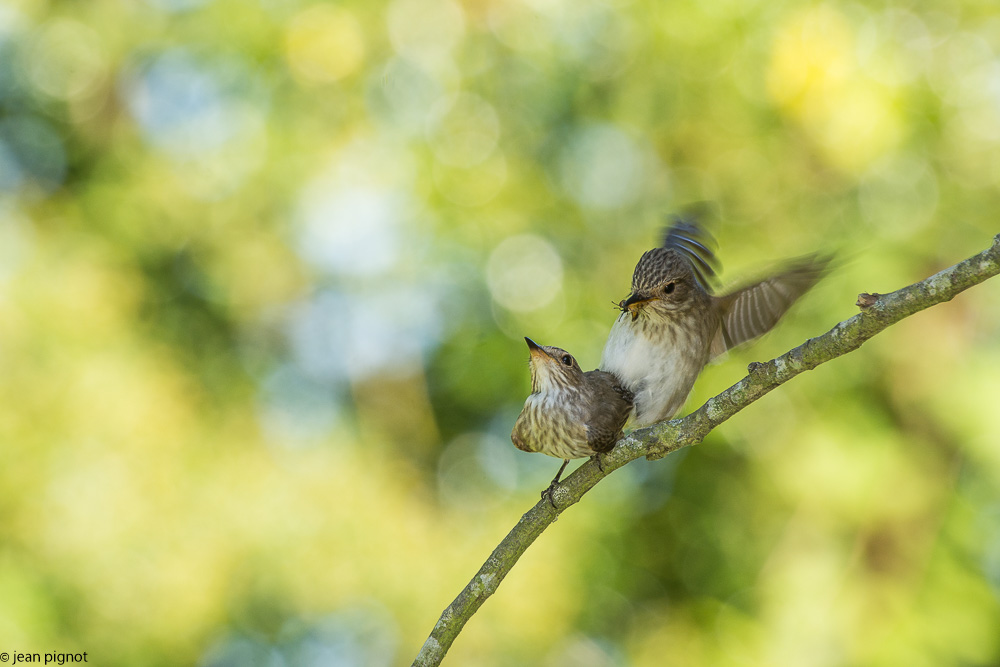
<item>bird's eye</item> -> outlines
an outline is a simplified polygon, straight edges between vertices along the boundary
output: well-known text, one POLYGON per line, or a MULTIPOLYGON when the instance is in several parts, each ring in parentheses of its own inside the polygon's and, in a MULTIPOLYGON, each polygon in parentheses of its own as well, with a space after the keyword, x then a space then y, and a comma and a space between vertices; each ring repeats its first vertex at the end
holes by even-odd
POLYGON ((666 294, 670 294, 674 292, 675 288, 675 283, 673 282, 669 282, 664 288, 664 293, 666 294))
POLYGON ((571 366, 573 361, 572 357, 571 356, 567 354, 562 357, 561 360, 562 363, 567 366, 571 366))

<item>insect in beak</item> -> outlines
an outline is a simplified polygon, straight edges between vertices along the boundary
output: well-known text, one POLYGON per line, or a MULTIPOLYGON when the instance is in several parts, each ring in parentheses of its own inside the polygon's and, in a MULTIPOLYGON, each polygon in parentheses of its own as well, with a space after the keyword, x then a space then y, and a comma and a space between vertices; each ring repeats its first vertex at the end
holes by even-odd
POLYGON ((636 294, 632 294, 625 300, 621 301, 618 305, 622 312, 629 312, 632 318, 632 322, 636 320, 643 304, 653 299, 650 297, 644 297, 636 294))

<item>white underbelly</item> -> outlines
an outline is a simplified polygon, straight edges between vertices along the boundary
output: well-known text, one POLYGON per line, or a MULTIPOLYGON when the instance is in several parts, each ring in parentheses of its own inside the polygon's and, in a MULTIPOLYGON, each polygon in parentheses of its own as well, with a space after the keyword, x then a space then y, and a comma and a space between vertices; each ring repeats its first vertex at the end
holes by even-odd
POLYGON ((635 395, 635 408, 633 418, 636 426, 642 426, 671 417, 679 410, 690 390, 699 369, 698 354, 675 344, 673 340, 666 336, 655 342, 646 337, 638 327, 632 327, 628 317, 621 317, 613 326, 602 355, 601 370, 615 373, 635 395))

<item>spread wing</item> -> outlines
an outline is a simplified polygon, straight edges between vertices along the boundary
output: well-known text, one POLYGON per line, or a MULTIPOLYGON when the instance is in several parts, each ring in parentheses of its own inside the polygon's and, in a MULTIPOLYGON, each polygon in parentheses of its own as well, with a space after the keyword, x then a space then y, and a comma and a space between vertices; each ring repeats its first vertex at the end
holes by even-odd
POLYGON ((634 395, 622 385, 614 375, 603 371, 596 370, 585 373, 585 379, 591 391, 592 403, 590 407, 590 417, 587 422, 587 436, 588 444, 595 452, 606 452, 611 450, 623 434, 622 430, 632 409, 634 395))
POLYGON ((666 231, 663 248, 676 250, 689 260, 694 271, 696 279, 704 290, 711 292, 711 284, 715 282, 718 263, 714 253, 715 240, 707 231, 691 219, 676 217, 666 231))
POLYGON ((797 299, 819 281, 826 273, 831 258, 812 255, 794 261, 783 271, 757 283, 716 299, 722 318, 721 327, 712 344, 710 356, 714 357, 742 343, 754 339, 770 330, 797 299))

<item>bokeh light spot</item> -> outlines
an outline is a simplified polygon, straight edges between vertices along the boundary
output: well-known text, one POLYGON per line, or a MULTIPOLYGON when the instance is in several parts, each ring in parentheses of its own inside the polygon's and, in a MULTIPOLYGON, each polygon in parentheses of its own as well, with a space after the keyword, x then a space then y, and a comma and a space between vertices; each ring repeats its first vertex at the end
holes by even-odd
POLYGON ((555 42, 550 23, 545 17, 524 3, 494 3, 489 6, 487 18, 490 29, 497 38, 511 49, 528 53, 541 53, 547 48, 553 47, 555 42))
POLYGON ((958 108, 958 122, 976 139, 994 143, 1000 142, 1000 59, 993 58, 965 72, 961 84, 953 97, 953 101, 958 108))
POLYGON ((425 131, 427 117, 436 100, 441 97, 443 88, 439 81, 412 61, 404 58, 392 58, 377 75, 371 77, 368 87, 367 102, 373 116, 384 123, 397 127, 407 133, 414 134, 425 131))
POLYGON ((176 159, 188 159, 204 155, 228 143, 246 138, 247 131, 260 119, 264 102, 256 92, 255 83, 239 61, 214 64, 204 63, 182 50, 172 50, 154 57, 134 76, 126 78, 123 83, 129 109, 152 144, 176 159))
POLYGON ((480 163, 490 156, 496 147, 500 136, 499 120, 493 106, 478 96, 467 93, 459 93, 440 101, 433 110, 427 131, 427 140, 431 145, 436 159, 448 165, 459 167, 470 167, 480 163))
POLYGON ((58 99, 70 101, 86 97, 94 92, 106 74, 107 64, 99 36, 93 29, 78 22, 67 19, 57 19, 43 27, 32 45, 29 61, 29 74, 34 85, 47 95, 58 99))
POLYGON ((516 451, 512 444, 494 435, 482 433, 464 433, 449 443, 440 456, 438 466, 438 487, 444 501, 456 507, 477 511, 495 505, 516 488, 518 477, 516 451))
POLYGON ((238 128, 240 140, 225 142, 213 151, 195 160, 185 161, 175 169, 174 174, 185 190, 194 197, 203 201, 218 201, 234 193, 264 164, 268 151, 268 134, 265 119, 258 110, 248 105, 242 105, 231 109, 231 123, 238 128))
POLYGON ((345 352, 348 348, 350 305, 348 297, 337 292, 321 291, 307 300, 292 305, 287 316, 287 336, 291 345, 292 356, 298 369, 309 378, 330 384, 343 383, 347 377, 345 352))
POLYGON ((297 444, 318 439, 327 434, 339 421, 340 409, 329 386, 307 375, 293 365, 282 365, 263 382, 259 411, 260 419, 264 430, 274 441, 284 444, 297 444))
POLYGON ((336 81, 357 71, 363 63, 365 51, 362 29, 358 21, 351 12, 340 7, 323 4, 309 7, 297 14, 289 23, 285 39, 286 55, 293 74, 301 83, 328 83, 336 81))
POLYGON ((496 151, 485 161, 468 168, 450 167, 440 163, 434 164, 432 174, 436 188, 451 201, 459 205, 471 207, 482 206, 490 202, 500 193, 507 181, 508 173, 506 160, 502 152, 496 151))
POLYGON ((420 285, 394 285, 389 287, 351 295, 323 291, 293 308, 288 319, 288 332, 296 364, 307 376, 332 384, 361 379, 379 373, 391 376, 405 376, 422 367, 424 354, 438 344, 443 331, 440 314, 439 295, 432 286, 420 285))
MULTIPOLYGON (((872 49, 867 47, 859 49, 852 24, 834 8, 824 5, 793 14, 780 29, 774 43, 767 81, 770 94, 780 109, 799 123, 830 163, 843 171, 860 172, 897 145, 903 136, 902 120, 897 109, 896 87, 868 76, 858 61, 859 53, 863 56, 872 49)), ((905 74, 885 73, 881 79, 893 82, 905 78, 905 74)), ((891 63, 882 66, 883 72, 891 72, 891 63)))
POLYGON ((560 158, 560 174, 563 187, 574 199, 584 206, 602 209, 617 208, 634 202, 644 185, 645 173, 642 155, 632 140, 616 127, 609 125, 594 125, 581 128, 574 133, 560 158))
POLYGON ((264 162, 268 146, 266 117, 269 99, 260 81, 248 64, 243 59, 229 58, 207 61, 179 48, 155 55, 121 78, 120 83, 129 111, 138 123, 145 140, 172 161, 173 174, 182 188, 195 198, 206 201, 217 201, 234 193, 264 162))
POLYGON ((301 194, 297 213, 298 229, 297 248, 299 253, 314 266, 335 274, 371 277, 385 273, 397 263, 401 253, 403 222, 413 209, 409 190, 413 176, 408 151, 393 142, 377 142, 359 139, 338 150, 327 167, 312 179, 301 194))
POLYGON ((304 200, 301 212, 302 228, 299 241, 300 254, 315 265, 339 274, 372 275, 383 273, 394 265, 399 253, 398 219, 403 207, 400 197, 391 192, 372 187, 339 190, 328 193, 315 193, 304 200))
POLYGON ((886 160, 873 167, 861 182, 858 192, 859 203, 865 220, 873 227, 890 236, 909 238, 918 230, 930 223, 938 211, 939 189, 937 176, 924 159, 913 156, 898 155, 894 160, 886 160))
POLYGON ((349 341, 347 367, 353 378, 361 378, 378 373, 390 375, 408 375, 422 366, 424 353, 438 344, 442 330, 436 296, 428 287, 417 285, 405 285, 360 296, 353 300, 349 321, 349 341))
POLYGON ((450 59, 450 54, 462 38, 465 30, 465 19, 461 7, 451 0, 394 0, 388 8, 388 28, 391 41, 397 52, 419 62, 435 65, 450 59))
POLYGON ((865 21, 859 28, 856 38, 856 51, 858 62, 869 77, 888 85, 896 85, 913 82, 925 69, 933 54, 933 40, 923 21, 911 12, 899 9, 890 9, 865 21))
POLYGON ((535 235, 525 234, 507 238, 497 246, 491 254, 487 266, 487 282, 494 300, 511 311, 520 312, 532 311, 544 307, 553 301, 561 289, 563 276, 562 263, 558 253, 549 242, 535 235))

